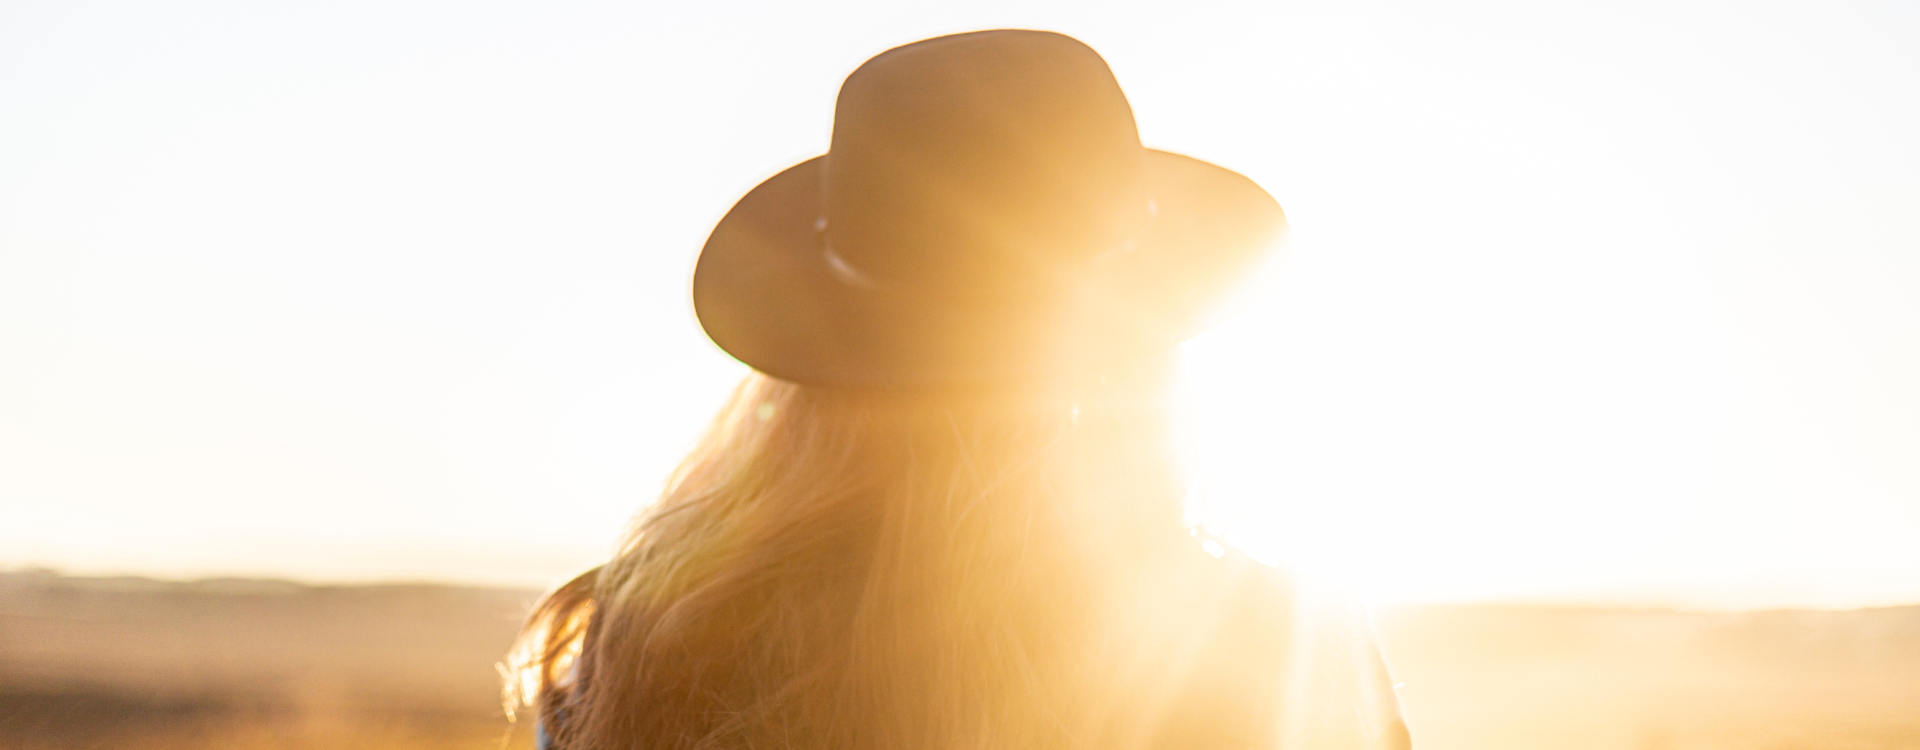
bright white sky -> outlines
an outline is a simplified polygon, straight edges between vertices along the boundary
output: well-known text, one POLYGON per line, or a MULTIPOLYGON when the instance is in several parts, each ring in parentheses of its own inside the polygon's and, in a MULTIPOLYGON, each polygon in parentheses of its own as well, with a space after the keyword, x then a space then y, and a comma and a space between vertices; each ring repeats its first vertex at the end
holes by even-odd
POLYGON ((838 82, 872 53, 938 33, 1006 26, 1060 29, 1103 52, 1131 97, 1147 144, 1213 160, 1257 179, 1286 205, 1295 228, 1291 257, 1243 317, 1187 347, 1206 487, 1217 523, 1251 550, 1338 577, 1379 601, 1507 598, 1720 606, 1851 606, 1920 600, 1920 138, 1920 5, 1899 2, 1265 3, 1190 9, 1167 3, 776 4, 495 2, 89 3, 15 0, 0 6, 0 567, 42 565, 89 573, 282 575, 321 580, 420 578, 544 584, 596 561, 744 370, 706 343, 690 315, 687 277, 706 231, 757 180, 825 149, 838 82))

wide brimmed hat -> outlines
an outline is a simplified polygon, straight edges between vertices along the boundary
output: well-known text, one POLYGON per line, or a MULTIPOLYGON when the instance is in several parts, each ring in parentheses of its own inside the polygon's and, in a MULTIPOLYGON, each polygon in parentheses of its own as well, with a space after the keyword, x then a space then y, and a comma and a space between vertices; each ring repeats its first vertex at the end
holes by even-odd
POLYGON ((1168 349, 1202 330, 1222 293, 1279 243, 1287 224, 1275 199, 1248 178, 1203 161, 1141 147, 1132 111, 1104 60, 1078 40, 1046 31, 996 30, 934 38, 892 49, 862 64, 840 88, 829 152, 786 169, 748 192, 715 227, 700 256, 692 285, 696 313, 709 338, 735 358, 771 376, 807 384, 878 390, 1013 385, 1092 370, 1168 349))

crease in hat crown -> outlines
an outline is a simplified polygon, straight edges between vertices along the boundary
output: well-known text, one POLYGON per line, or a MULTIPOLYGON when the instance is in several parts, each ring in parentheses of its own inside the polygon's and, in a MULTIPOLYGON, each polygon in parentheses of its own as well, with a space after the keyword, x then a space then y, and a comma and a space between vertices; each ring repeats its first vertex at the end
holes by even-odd
POLYGON ((1074 277, 1082 263, 1136 239, 1148 216, 1143 153, 1130 107, 1103 59, 1084 43, 1050 32, 999 30, 942 37, 896 48, 873 58, 849 75, 838 96, 831 144, 822 171, 823 248, 843 267, 876 284, 907 282, 929 290, 982 291, 1052 286, 1074 277))

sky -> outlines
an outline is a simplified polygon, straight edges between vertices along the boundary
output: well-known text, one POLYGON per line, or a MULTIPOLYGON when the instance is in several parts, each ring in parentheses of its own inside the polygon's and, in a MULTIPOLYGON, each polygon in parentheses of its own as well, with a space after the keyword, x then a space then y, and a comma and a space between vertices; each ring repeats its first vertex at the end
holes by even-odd
POLYGON ((1261 278, 1241 315, 1184 347, 1188 441, 1201 517, 1256 556, 1341 582, 1377 602, 1509 600, 1699 607, 1867 606, 1920 601, 1920 139, 1920 5, 1894 2, 793 3, 497 2, 157 3, 14 0, 0 5, 0 569, 40 566, 87 574, 282 576, 315 581, 432 580, 546 586, 602 559, 745 370, 707 342, 691 315, 687 286, 697 249, 727 207, 761 179, 826 149, 838 83, 873 53, 923 37, 989 27, 1043 28, 1075 35, 1104 54, 1132 102, 1145 144, 1219 163, 1256 179, 1286 207, 1293 229, 1286 262, 1261 278))

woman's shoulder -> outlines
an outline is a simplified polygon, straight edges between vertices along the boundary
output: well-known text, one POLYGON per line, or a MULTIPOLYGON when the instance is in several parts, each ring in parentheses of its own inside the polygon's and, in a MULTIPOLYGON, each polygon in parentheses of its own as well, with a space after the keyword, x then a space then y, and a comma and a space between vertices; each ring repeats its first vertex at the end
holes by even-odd
POLYGON ((1365 609, 1352 598, 1302 578, 1287 568, 1263 563, 1222 542, 1204 540, 1205 558, 1187 565, 1196 595, 1190 606, 1194 634, 1204 639, 1193 648, 1202 666, 1187 683, 1197 699, 1251 714, 1251 724, 1236 733, 1249 746, 1395 750, 1406 747, 1406 734, 1391 681, 1375 645, 1365 609))
POLYGON ((1339 646, 1372 647, 1371 625, 1365 607, 1350 594, 1299 575, 1292 568, 1259 560, 1224 541, 1202 537, 1197 554, 1187 557, 1181 572, 1193 615, 1212 620, 1211 626, 1244 639, 1231 645, 1237 648, 1256 648, 1261 643, 1284 645, 1291 649, 1302 645, 1320 648, 1339 646))
POLYGON ((1184 616, 1193 621, 1190 625, 1204 631, 1217 631, 1224 636, 1233 635, 1259 642, 1286 641, 1300 613, 1302 589, 1296 577, 1287 569, 1259 561, 1237 548, 1221 540, 1203 536, 1170 567, 1184 616))

